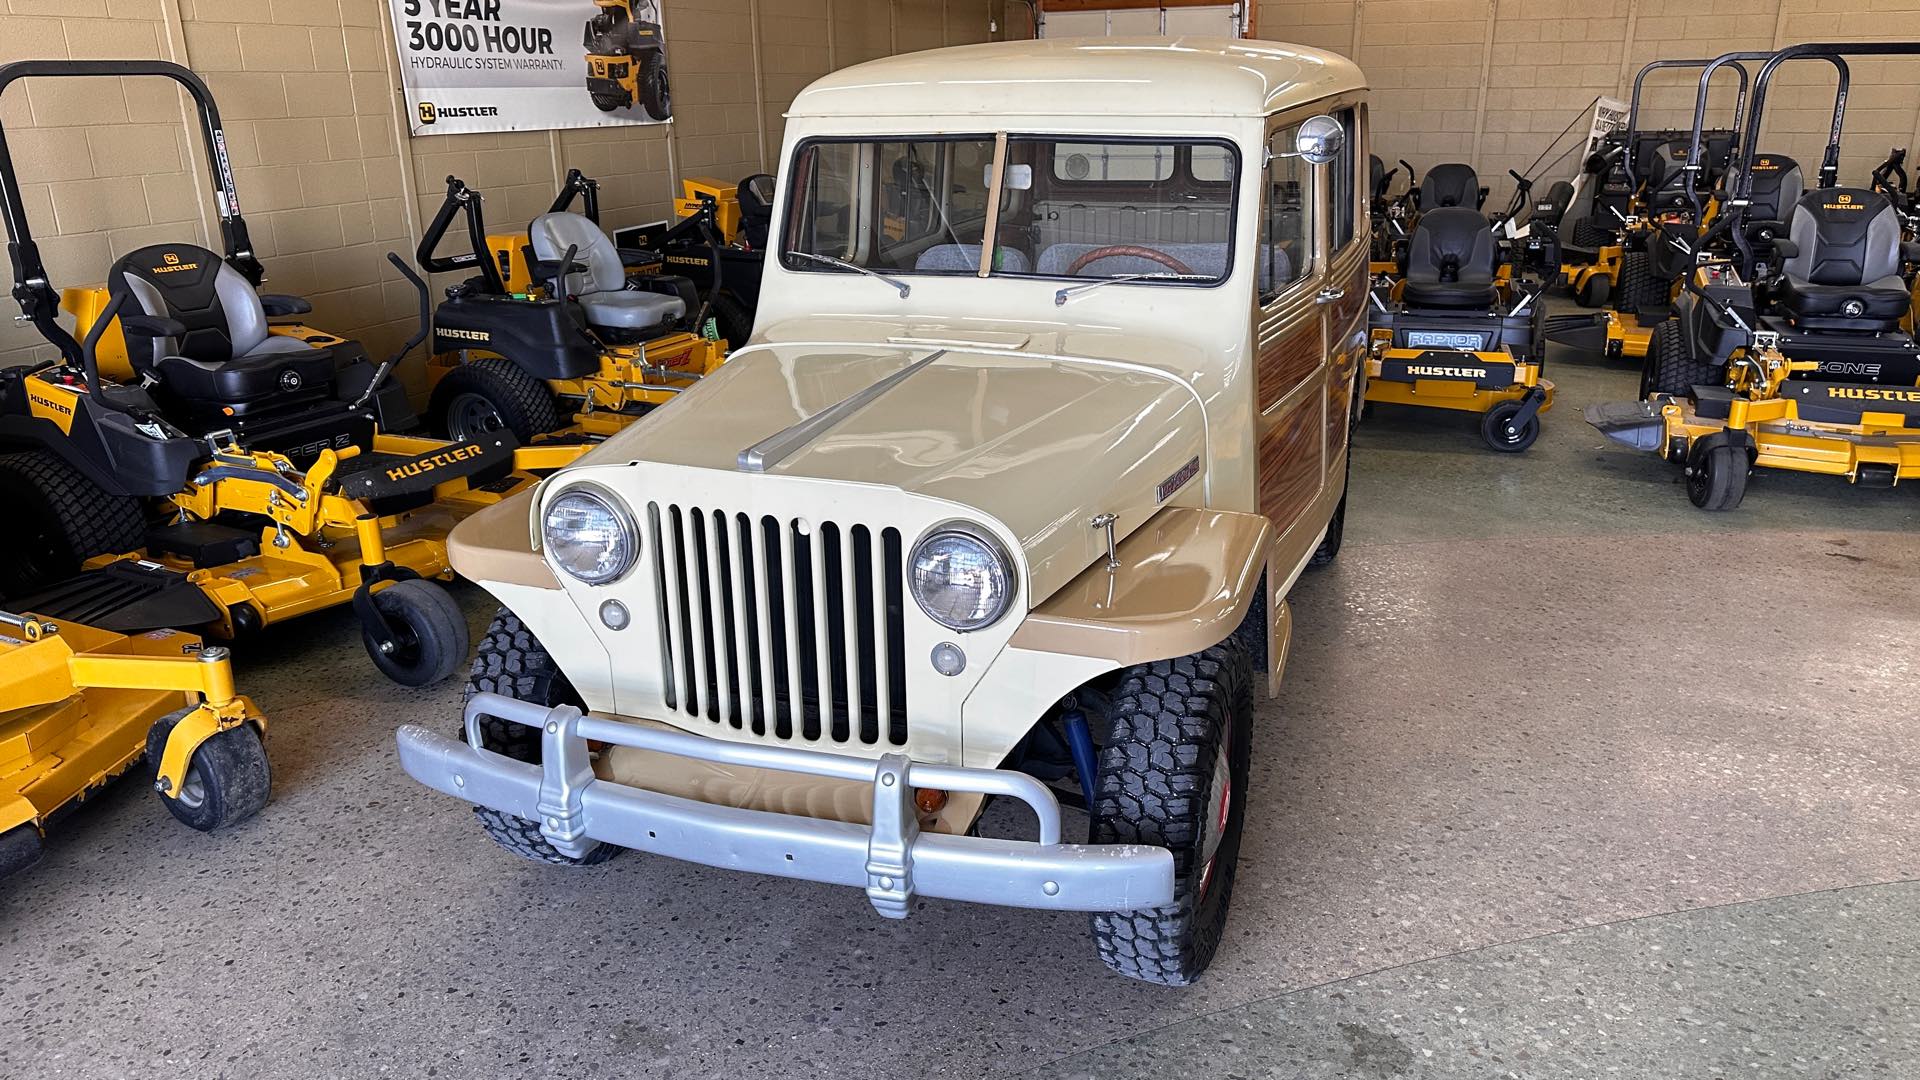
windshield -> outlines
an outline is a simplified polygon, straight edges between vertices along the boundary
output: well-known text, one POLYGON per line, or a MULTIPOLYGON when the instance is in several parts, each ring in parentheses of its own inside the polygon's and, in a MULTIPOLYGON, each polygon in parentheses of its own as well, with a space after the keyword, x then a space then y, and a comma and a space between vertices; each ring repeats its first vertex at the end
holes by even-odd
POLYGON ((982 249, 992 245, 988 275, 1123 281, 1157 286, 1219 283, 1231 273, 1234 200, 1239 159, 1232 144, 1216 140, 1167 141, 1093 137, 1017 136, 1001 138, 978 136, 884 140, 810 140, 797 150, 781 261, 791 271, 852 274, 856 268, 882 275, 979 275, 982 249), (996 172, 1001 179, 998 206, 988 213, 996 172))

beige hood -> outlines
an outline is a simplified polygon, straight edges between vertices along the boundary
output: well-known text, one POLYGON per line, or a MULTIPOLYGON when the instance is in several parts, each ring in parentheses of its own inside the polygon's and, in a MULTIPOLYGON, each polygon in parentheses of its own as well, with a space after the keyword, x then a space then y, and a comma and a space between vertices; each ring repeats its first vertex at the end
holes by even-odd
MULTIPOLYGON (((768 468, 766 472, 897 488, 976 509, 1004 525, 1022 544, 1028 566, 1028 603, 1044 599, 1105 552, 1105 533, 1088 525, 1095 515, 1115 512, 1122 537, 1167 502, 1201 505, 1206 481, 1203 411, 1189 387, 1167 374, 1110 361, 952 348, 768 468)), ((936 346, 850 345, 769 345, 744 350, 686 394, 582 458, 581 466, 644 460, 736 472, 741 451, 836 404, 935 352, 936 346)))

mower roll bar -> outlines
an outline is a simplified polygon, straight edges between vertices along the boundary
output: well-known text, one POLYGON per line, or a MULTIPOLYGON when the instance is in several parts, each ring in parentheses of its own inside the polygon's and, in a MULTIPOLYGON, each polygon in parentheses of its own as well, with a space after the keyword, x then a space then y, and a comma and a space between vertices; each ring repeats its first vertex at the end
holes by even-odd
MULTIPOLYGON (((1729 170, 1740 167, 1738 190, 1729 189, 1729 197, 1743 202, 1751 193, 1751 170, 1745 167, 1755 155, 1765 85, 1786 50, 1778 52, 1733 52, 1714 59, 1703 72, 1697 94, 1686 191, 1697 215, 1702 213, 1702 200, 1696 184, 1697 170, 1692 166, 1702 146, 1705 109, 1710 75, 1720 65, 1731 63, 1739 67, 1742 60, 1763 60, 1762 75, 1755 80, 1752 106, 1743 129, 1736 122, 1735 133, 1738 141, 1728 163, 1729 170)), ((1840 56, 1823 54, 1806 57, 1826 60, 1835 67, 1837 84, 1834 136, 1824 155, 1816 183, 1818 187, 1831 187, 1838 179, 1838 132, 1850 83, 1850 68, 1840 56)))
MULTIPOLYGON (((17 81, 38 78, 90 78, 157 77, 170 79, 182 87, 194 101, 200 119, 201 133, 214 187, 226 262, 257 287, 264 279, 264 269, 254 254, 228 158, 226 139, 215 101, 207 85, 188 68, 160 60, 29 60, 0 66, 0 93, 17 81)), ((42 256, 34 239, 4 129, 0 123, 0 209, 8 234, 8 252, 15 283, 11 294, 22 310, 22 320, 32 322, 45 339, 59 350, 66 365, 78 371, 85 363, 82 347, 58 321, 59 295, 49 282, 42 256)))
MULTIPOLYGON (((1629 180, 1637 180, 1633 150, 1639 128, 1640 103, 1645 80, 1653 71, 1681 68, 1704 68, 1695 128, 1696 144, 1689 158, 1689 167, 1697 162, 1698 152, 1697 140, 1703 114, 1707 80, 1723 61, 1733 61, 1739 58, 1762 59, 1772 54, 1768 53, 1728 54, 1719 58, 1655 60, 1644 66, 1635 76, 1625 133, 1625 167, 1629 180)), ((1749 88, 1749 77, 1744 65, 1733 62, 1739 81, 1733 115, 1732 131, 1738 131, 1742 118, 1749 88)))
POLYGON ((489 292, 496 295, 506 293, 506 284, 498 268, 489 256, 481 194, 471 189, 458 177, 450 175, 446 178, 447 191, 440 208, 429 223, 415 252, 416 262, 429 273, 455 273, 478 267, 489 292), (450 256, 437 256, 435 252, 455 216, 465 213, 470 250, 450 256))
POLYGON ((551 213, 569 212, 577 195, 582 201, 582 214, 597 225, 600 221, 600 211, 597 180, 587 177, 580 169, 574 168, 569 170, 563 182, 559 193, 549 209, 551 213))
MULTIPOLYGON (((1821 169, 1822 187, 1830 187, 1837 181, 1838 163, 1846 102, 1849 90, 1849 71, 1843 56, 1920 56, 1920 42, 1904 42, 1863 42, 1803 43, 1778 50, 1762 66, 1756 78, 1752 107, 1753 119, 1742 141, 1742 160, 1750 159, 1755 150, 1760 118, 1773 74, 1783 63, 1796 59, 1823 59, 1833 64, 1839 73, 1835 104, 1826 148, 1821 169)), ((1739 194, 1743 197, 1750 194, 1751 176, 1743 178, 1739 194)))

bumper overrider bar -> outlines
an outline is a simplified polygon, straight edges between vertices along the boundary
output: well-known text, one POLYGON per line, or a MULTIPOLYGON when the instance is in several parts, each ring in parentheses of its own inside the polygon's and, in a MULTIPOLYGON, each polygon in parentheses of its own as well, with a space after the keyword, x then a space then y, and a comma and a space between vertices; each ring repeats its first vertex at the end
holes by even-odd
POLYGON ((401 765, 411 777, 440 792, 538 823, 543 836, 560 852, 577 857, 601 842, 711 866, 862 888, 880 915, 904 919, 915 895, 1016 907, 1059 910, 1125 911, 1171 904, 1175 877, 1171 852, 1156 846, 1063 844, 1059 803, 1042 782, 1019 772, 922 764, 895 753, 873 760, 816 751, 724 741, 584 715, 572 706, 545 707, 492 694, 478 694, 465 707, 466 743, 409 724, 396 732, 401 765), (707 762, 866 783, 872 786, 872 826, 707 803, 599 779, 591 768, 589 740, 707 762), (916 787, 1011 797, 1029 805, 1038 819, 1038 842, 920 832, 914 797, 916 787), (524 763, 482 748, 478 721, 484 715, 542 730, 541 764, 524 763))

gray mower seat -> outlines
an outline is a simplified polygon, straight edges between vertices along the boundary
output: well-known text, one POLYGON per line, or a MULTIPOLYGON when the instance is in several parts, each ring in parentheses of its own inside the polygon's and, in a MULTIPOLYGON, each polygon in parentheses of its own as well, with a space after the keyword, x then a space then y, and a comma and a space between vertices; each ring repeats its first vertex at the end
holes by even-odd
POLYGON ((569 248, 575 249, 574 261, 585 268, 565 276, 564 292, 575 299, 590 326, 627 331, 644 331, 685 316, 687 306, 680 296, 629 289, 625 266, 614 244, 593 220, 579 214, 555 212, 536 217, 530 227, 530 241, 536 260, 555 262, 565 257, 569 248))

